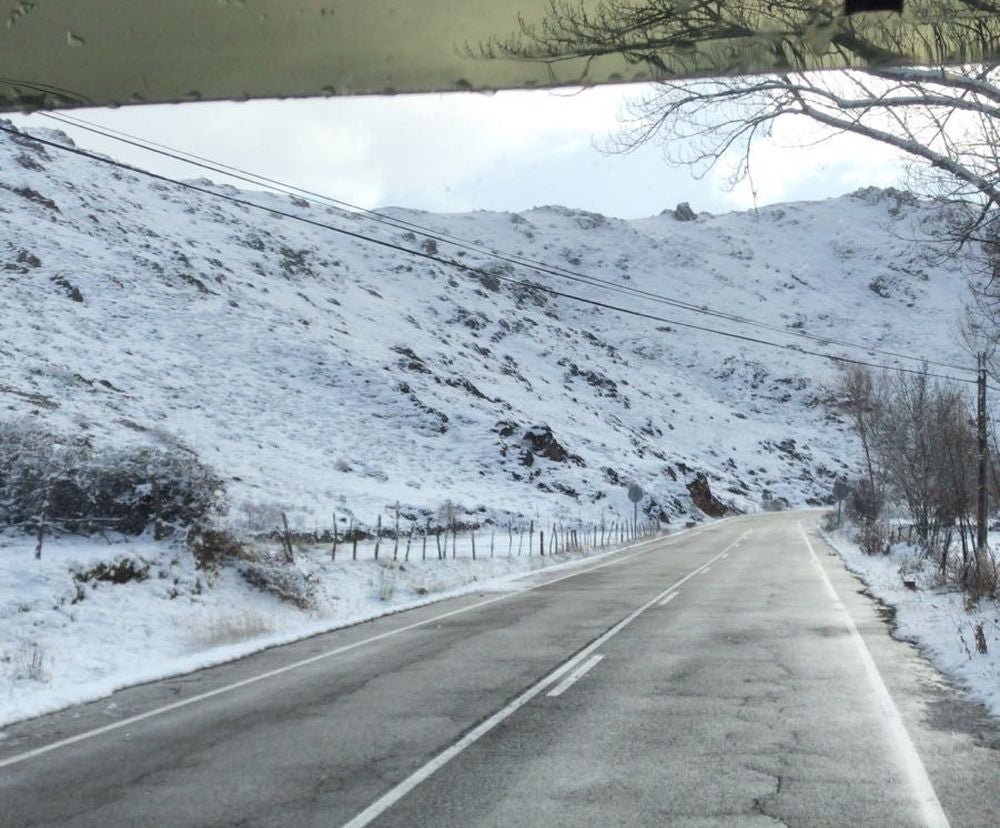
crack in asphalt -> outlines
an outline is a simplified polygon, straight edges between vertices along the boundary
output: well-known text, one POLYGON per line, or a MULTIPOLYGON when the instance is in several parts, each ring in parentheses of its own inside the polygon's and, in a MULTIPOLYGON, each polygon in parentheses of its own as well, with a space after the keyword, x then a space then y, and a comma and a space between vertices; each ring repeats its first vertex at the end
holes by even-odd
POLYGON ((772 801, 781 795, 783 784, 783 775, 771 773, 770 775, 775 781, 775 789, 773 792, 761 797, 755 797, 752 802, 752 812, 765 817, 773 821, 778 825, 791 827, 789 823, 785 822, 782 818, 768 811, 767 808, 772 801))

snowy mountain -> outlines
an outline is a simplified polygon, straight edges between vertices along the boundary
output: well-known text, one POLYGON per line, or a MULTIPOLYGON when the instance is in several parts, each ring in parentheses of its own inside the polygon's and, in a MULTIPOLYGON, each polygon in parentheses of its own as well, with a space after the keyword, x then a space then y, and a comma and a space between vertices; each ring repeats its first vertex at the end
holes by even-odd
POLYGON ((194 182, 226 200, 64 152, 35 139, 72 145, 60 132, 0 134, 0 302, 0 417, 33 419, 97 445, 152 444, 173 451, 194 452, 226 481, 232 523, 265 527, 278 506, 301 527, 330 526, 332 511, 369 523, 396 501, 412 516, 450 499, 471 512, 592 520, 607 512, 632 513, 625 486, 637 481, 647 493, 642 509, 674 523, 724 505, 752 511, 769 495, 802 504, 822 502, 854 456, 851 436, 820 402, 833 371, 830 361, 613 311, 516 284, 520 280, 682 322, 861 359, 865 353, 795 338, 797 332, 865 343, 871 347, 967 362, 954 333, 966 282, 956 263, 937 263, 938 248, 923 239, 937 208, 895 191, 865 190, 842 198, 683 221, 683 211, 630 222, 552 206, 508 214, 439 215, 389 208, 386 215, 490 248, 687 302, 752 317, 779 330, 756 328, 512 266, 491 256, 301 199, 194 182), (478 269, 462 270, 319 226, 330 225, 478 269))

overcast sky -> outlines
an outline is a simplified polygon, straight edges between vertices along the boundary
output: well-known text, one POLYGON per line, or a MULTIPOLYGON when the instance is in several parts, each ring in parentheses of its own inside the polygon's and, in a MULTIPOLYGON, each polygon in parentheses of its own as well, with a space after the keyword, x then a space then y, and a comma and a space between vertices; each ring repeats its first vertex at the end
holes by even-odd
MULTIPOLYGON (((649 216, 687 200, 693 208, 717 213, 754 206, 748 186, 728 191, 723 167, 696 181, 686 169, 667 166, 658 147, 647 146, 629 155, 606 155, 597 148, 614 131, 626 97, 641 92, 641 87, 620 86, 581 90, 460 94, 192 104, 73 111, 74 116, 370 208, 395 205, 448 213, 481 209, 518 211, 545 204, 560 204, 625 218, 649 216)), ((868 185, 887 186, 900 183, 902 166, 892 151, 854 136, 843 136, 816 146, 793 148, 817 136, 808 125, 788 123, 771 139, 759 141, 753 159, 758 205, 835 196, 868 185)), ((177 177, 194 178, 205 173, 87 133, 66 129, 80 145, 177 177)), ((18 125, 56 126, 41 115, 12 117, 18 125)))

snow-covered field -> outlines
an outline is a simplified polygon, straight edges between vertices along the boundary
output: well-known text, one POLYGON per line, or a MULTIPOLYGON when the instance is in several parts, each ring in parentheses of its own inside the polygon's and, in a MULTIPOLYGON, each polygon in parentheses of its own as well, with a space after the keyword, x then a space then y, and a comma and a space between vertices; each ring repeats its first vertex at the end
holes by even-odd
MULTIPOLYGON (((226 481, 232 524, 270 531, 276 507, 286 511, 293 528, 329 528, 332 513, 370 526, 397 501, 408 514, 432 512, 450 498, 469 514, 512 513, 542 520, 591 520, 632 513, 624 491, 631 480, 645 488, 644 510, 678 522, 701 514, 688 487, 702 473, 721 500, 751 510, 769 493, 799 505, 823 503, 836 476, 850 470, 852 437, 821 403, 834 366, 825 360, 682 327, 679 323, 712 326, 785 344, 866 358, 866 353, 798 338, 801 333, 859 342, 896 352, 967 361, 954 331, 966 290, 962 262, 940 260, 925 231, 940 224, 940 209, 894 191, 866 190, 840 198, 681 221, 672 212, 631 222, 553 205, 509 213, 437 215, 389 207, 386 215, 426 227, 437 239, 300 199, 196 182, 203 189, 270 208, 264 212, 67 154, 29 137, 0 135, 0 306, 18 311, 0 314, 0 417, 31 419, 72 439, 113 446, 141 444, 196 455, 226 481), (504 279, 524 280, 677 321, 641 319, 532 290, 504 279), (606 280, 610 285, 585 284, 498 260, 491 249, 606 280), (331 227, 479 268, 475 274, 337 233, 331 227), (755 318, 764 328, 696 312, 704 305, 755 318), (662 303, 663 296, 694 306, 694 310, 662 303), (445 237, 467 239, 474 247, 451 245, 445 237)), ((60 145, 69 139, 44 129, 34 134, 60 145)))
POLYGON ((889 555, 865 556, 846 529, 827 534, 827 539, 842 557, 849 569, 861 577, 874 596, 895 609, 896 637, 915 643, 936 667, 968 690, 971 697, 981 702, 995 715, 1000 715, 1000 602, 984 600, 967 610, 964 595, 952 587, 942 586, 934 564, 908 544, 894 544, 889 555), (976 627, 981 627, 987 653, 977 651, 976 627), (903 586, 904 577, 916 583, 916 591, 903 586))
MULTIPOLYGON (((285 512, 293 529, 309 532, 396 521, 404 535, 452 512, 465 524, 591 524, 633 516, 627 486, 643 486, 642 513, 678 526, 716 511, 706 491, 734 509, 753 511, 770 496, 798 505, 827 503, 836 477, 851 472, 855 449, 848 428, 823 404, 833 367, 795 347, 880 361, 880 354, 799 338, 803 333, 947 361, 967 362, 955 332, 965 294, 964 263, 941 260, 926 231, 941 224, 939 208, 895 191, 868 189, 836 199, 682 221, 673 211, 630 222, 554 205, 514 212, 435 215, 389 207, 383 214, 426 229, 393 227, 322 203, 198 182, 199 192, 65 153, 66 136, 42 129, 0 139, 0 421, 36 425, 68 445, 117 448, 143 446, 208 464, 225 484, 228 511, 217 520, 243 537, 273 531, 285 512), (545 273, 497 258, 491 250, 538 261, 577 275, 545 273), (780 350, 689 327, 715 327, 781 344, 780 350), (663 318, 642 320, 591 303, 607 302, 663 318), (591 304, 534 290, 525 280, 578 296, 591 304), (736 322, 733 312, 755 318, 756 327, 736 322), (459 261, 465 270, 412 253, 459 261)), ((182 546, 117 537, 114 547, 65 537, 48 541, 41 562, 34 562, 32 541, 7 531, 0 541, 0 721, 32 715, 129 684, 227 659, 256 648, 461 590, 498 587, 542 563, 538 558, 331 563, 328 548, 299 553, 291 589, 308 593, 307 612, 259 591, 233 566, 206 574, 182 546), (106 565, 124 559, 143 577, 112 586, 106 565)))
POLYGON ((48 543, 41 560, 34 559, 34 545, 28 539, 0 535, 0 726, 110 694, 116 689, 224 662, 273 646, 397 611, 472 592, 501 592, 525 588, 532 573, 583 566, 614 552, 620 545, 540 557, 537 551, 497 542, 492 559, 487 545, 473 561, 468 538, 459 540, 456 557, 439 561, 432 550, 423 561, 421 548, 412 547, 410 560, 392 560, 392 543, 376 563, 371 543, 359 545, 357 562, 350 560, 351 548, 341 546, 336 564, 327 545, 298 549, 294 566, 258 564, 227 565, 214 572, 196 569, 190 553, 174 544, 139 541, 112 544, 65 539, 48 543), (250 568, 273 580, 289 597, 303 600, 304 608, 252 585, 242 573, 250 568), (126 583, 113 583, 117 572, 131 577, 126 583))

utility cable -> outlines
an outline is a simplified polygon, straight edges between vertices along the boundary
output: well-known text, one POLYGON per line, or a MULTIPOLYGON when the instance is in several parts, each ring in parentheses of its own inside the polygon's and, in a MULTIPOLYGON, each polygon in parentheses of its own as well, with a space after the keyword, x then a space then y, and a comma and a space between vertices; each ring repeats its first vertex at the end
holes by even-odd
MULTIPOLYGON (((246 199, 209 189, 187 181, 179 181, 158 173, 132 166, 78 147, 72 147, 31 134, 31 140, 56 149, 107 165, 244 207, 258 210, 342 235, 360 241, 392 250, 459 270, 476 276, 493 278, 506 283, 610 311, 679 327, 713 334, 744 342, 770 347, 841 363, 881 369, 885 366, 863 360, 834 355, 805 349, 795 345, 774 342, 742 334, 669 318, 584 297, 525 280, 502 275, 422 250, 413 250, 391 241, 380 239, 246 199)), ((919 370, 897 367, 898 372, 970 384, 975 384, 976 380, 959 378, 919 370)), ((18 129, 0 124, 0 131, 15 136, 23 135, 18 129)))
POLYGON ((410 232, 416 231, 428 239, 449 244, 495 258, 506 263, 598 288, 646 299, 690 312, 771 331, 786 336, 805 339, 824 345, 835 345, 868 353, 961 371, 970 370, 963 366, 892 351, 859 343, 782 327, 704 305, 698 305, 661 294, 617 283, 523 256, 512 254, 418 224, 307 189, 289 184, 230 165, 180 150, 111 128, 102 126, 63 114, 38 113, 49 119, 213 172, 222 174, 258 186, 263 184, 288 196, 298 193, 333 205, 347 214, 362 214, 379 223, 410 232))

